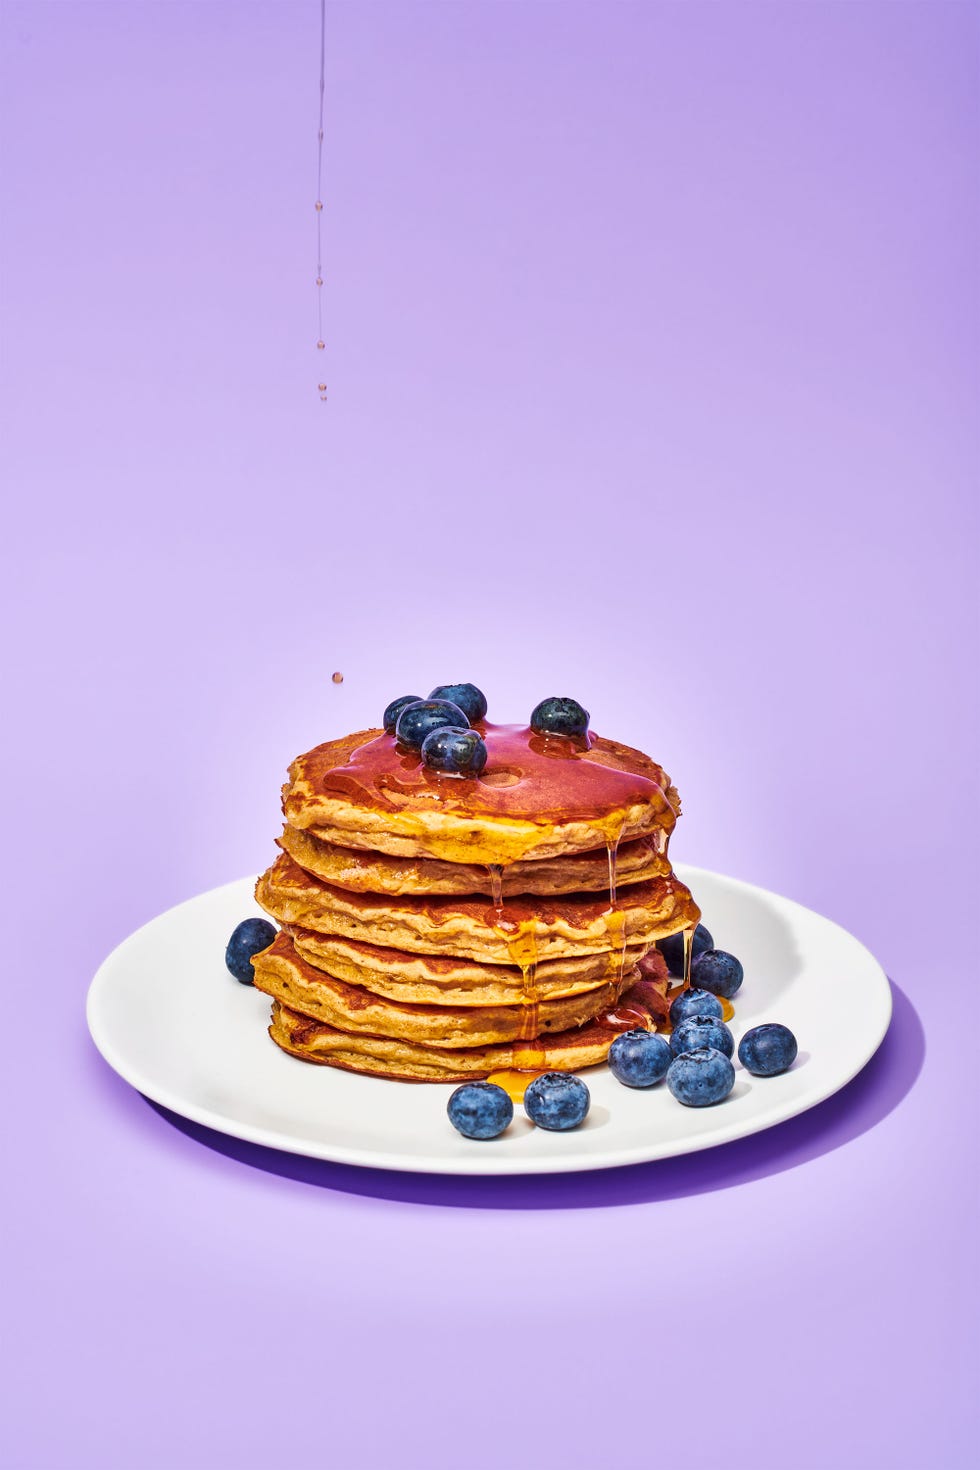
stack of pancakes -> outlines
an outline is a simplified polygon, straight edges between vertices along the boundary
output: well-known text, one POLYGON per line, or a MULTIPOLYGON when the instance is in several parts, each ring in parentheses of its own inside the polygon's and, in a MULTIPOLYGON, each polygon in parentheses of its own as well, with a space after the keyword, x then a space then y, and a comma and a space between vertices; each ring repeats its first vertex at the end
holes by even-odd
POLYGON ((679 811, 678 796, 661 768, 639 751, 590 734, 583 742, 536 735, 527 727, 480 723, 476 725, 488 748, 487 766, 478 779, 435 772, 388 734, 373 729, 323 744, 293 762, 283 793, 284 824, 279 857, 257 883, 256 899, 281 925, 275 943, 254 958, 255 984, 274 998, 270 1035, 283 1050, 305 1060, 402 1080, 462 1081, 508 1071, 572 1070, 602 1061, 617 1032, 639 1025, 654 1029, 666 1014, 666 970, 653 947, 658 939, 695 926, 700 912, 667 860, 667 842, 679 811))

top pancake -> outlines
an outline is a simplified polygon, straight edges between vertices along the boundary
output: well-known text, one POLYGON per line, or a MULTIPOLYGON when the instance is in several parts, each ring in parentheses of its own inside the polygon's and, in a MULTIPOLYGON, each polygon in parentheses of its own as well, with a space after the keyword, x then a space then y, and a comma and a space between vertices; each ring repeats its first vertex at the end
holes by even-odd
POLYGON ((489 760, 480 778, 467 778, 435 772, 424 766, 417 751, 408 750, 382 731, 366 730, 321 745, 293 761, 283 793, 283 808, 288 824, 341 847, 364 848, 401 857, 431 857, 453 863, 500 864, 555 857, 607 847, 660 830, 669 835, 679 812, 679 798, 662 768, 642 752, 603 737, 588 735, 589 744, 535 734, 528 726, 502 726, 480 721, 475 727, 485 740, 489 760))

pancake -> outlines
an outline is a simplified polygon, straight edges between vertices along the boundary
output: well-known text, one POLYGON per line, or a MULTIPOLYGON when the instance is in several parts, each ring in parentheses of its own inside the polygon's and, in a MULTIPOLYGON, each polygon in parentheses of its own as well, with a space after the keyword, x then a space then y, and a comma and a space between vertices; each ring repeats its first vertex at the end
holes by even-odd
MULTIPOLYGON (((356 892, 458 895, 480 893, 490 896, 493 888, 492 869, 484 864, 453 863, 434 858, 409 858, 336 845, 314 828, 303 830, 287 824, 278 843, 301 868, 334 886, 356 892)), ((568 856, 515 862, 502 869, 499 878, 502 896, 567 894, 609 888, 609 858, 605 848, 568 856)), ((617 888, 670 874, 670 865, 662 850, 665 834, 659 828, 653 835, 620 844, 614 859, 617 888)))
POLYGON ((495 963, 527 966, 545 959, 622 949, 624 942, 652 946, 656 940, 695 923, 700 915, 688 889, 672 876, 630 886, 612 908, 606 895, 559 896, 532 900, 504 899, 497 910, 478 897, 380 895, 350 892, 324 883, 303 870, 283 852, 257 883, 256 899, 278 922, 394 948, 431 954, 453 954, 495 963))
MULTIPOLYGON (((286 925, 297 954, 318 969, 381 996, 398 1001, 465 1006, 519 1004, 527 988, 520 967, 480 963, 464 957, 407 952, 286 925)), ((659 960, 659 952, 643 945, 627 946, 622 955, 614 951, 543 961, 535 967, 533 986, 542 1000, 573 996, 617 980, 621 973, 629 973, 642 957, 648 966, 653 955, 659 960)))
POLYGON ((497 1006, 455 1006, 396 1003, 318 970, 297 954, 289 937, 280 933, 272 945, 254 959, 254 985, 294 1012, 349 1034, 385 1037, 433 1047, 457 1049, 523 1040, 532 1014, 538 1035, 565 1031, 580 1026, 614 1007, 620 996, 639 975, 628 975, 579 995, 541 1001, 534 1007, 521 1003, 497 1006))
POLYGON ((274 1000, 269 1035, 285 1051, 302 1060, 369 1075, 406 1081, 455 1082, 480 1079, 507 1069, 571 1071, 603 1062, 616 1035, 641 1023, 654 1030, 666 1014, 666 999, 660 988, 649 981, 639 981, 623 994, 614 1020, 593 1020, 578 1028, 547 1035, 530 1051, 527 1043, 515 1042, 452 1049, 402 1039, 352 1034, 300 1015, 274 1000))
POLYGON ((367 730, 322 744, 293 762, 282 795, 287 824, 302 830, 314 829, 322 839, 347 847, 369 849, 400 857, 430 857, 454 863, 508 864, 519 860, 548 858, 606 848, 660 830, 669 836, 680 810, 679 799, 663 769, 642 752, 591 733, 584 742, 535 735, 528 726, 479 723, 475 726, 487 744, 488 764, 478 779, 440 773, 425 768, 417 751, 409 751, 384 731, 367 730))

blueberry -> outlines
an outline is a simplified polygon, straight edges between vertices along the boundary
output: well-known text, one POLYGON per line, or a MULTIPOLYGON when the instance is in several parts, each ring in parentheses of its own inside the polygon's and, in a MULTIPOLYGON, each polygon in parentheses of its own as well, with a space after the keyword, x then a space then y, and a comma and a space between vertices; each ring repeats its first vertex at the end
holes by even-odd
POLYGON ((439 685, 427 696, 431 700, 447 700, 455 704, 465 712, 468 722, 472 725, 485 718, 488 706, 485 695, 472 683, 439 685))
MULTIPOLYGON (((683 975, 683 960, 684 940, 683 931, 659 941, 657 945, 667 964, 669 973, 673 976, 678 977, 683 975)), ((713 938, 705 926, 698 924, 693 938, 692 949, 692 961, 705 950, 713 946, 713 938)))
POLYGON ((687 1016, 672 1031, 670 1042, 671 1050, 675 1057, 689 1051, 705 1048, 714 1048, 729 1058, 734 1054, 734 1041, 731 1031, 722 1021, 711 1015, 697 1014, 687 1016))
POLYGON ((696 1015, 721 1018, 724 1012, 720 1000, 710 992, 693 988, 682 992, 671 1003, 669 1014, 671 1025, 675 1027, 690 1016, 696 1015))
POLYGON ((687 1106, 698 1107, 713 1105, 728 1096, 734 1086, 735 1072, 731 1060, 721 1052, 709 1047, 702 1047, 675 1057, 667 1073, 667 1087, 676 1100, 687 1106))
POLYGON ((237 925, 228 942, 225 953, 226 966, 232 975, 242 984, 250 984, 254 982, 253 956, 268 947, 276 937, 277 931, 274 925, 262 918, 248 918, 237 925))
POLYGON ((422 758, 425 765, 431 769, 466 776, 478 776, 485 767, 487 760, 487 746, 475 730, 449 726, 442 726, 431 731, 425 738, 422 745, 422 758))
POLYGON ((432 730, 445 726, 467 729, 469 722, 464 712, 457 705, 445 700, 418 700, 405 706, 398 717, 395 731, 397 740, 402 744, 419 750, 425 738, 432 730))
POLYGON ((638 1028, 621 1034, 613 1041, 608 1056, 609 1067, 615 1077, 624 1085, 635 1088, 649 1087, 662 1080, 672 1060, 669 1043, 661 1036, 638 1028))
POLYGON ((533 710, 530 721, 531 728, 535 733, 545 735, 556 735, 573 738, 581 738, 586 735, 589 725, 589 712, 575 700, 567 697, 550 697, 541 701, 533 710))
POLYGON ((574 1075, 560 1072, 549 1072, 536 1077, 527 1087, 524 1098, 524 1106, 528 1117, 539 1127, 553 1131, 564 1131, 578 1126, 587 1115, 590 1105, 590 1094, 587 1085, 574 1075))
POLYGON ((733 955, 722 950, 708 948, 703 951, 692 965, 692 981, 697 987, 729 999, 735 995, 743 983, 744 971, 741 962, 733 955))
POLYGON ((513 1102, 505 1090, 496 1084, 485 1082, 469 1082, 457 1087, 449 1098, 447 1109, 450 1122, 464 1137, 482 1140, 496 1138, 507 1128, 513 1118, 514 1110, 513 1102))
POLYGON ((747 1031, 739 1043, 738 1057, 743 1066, 753 1075, 763 1077, 776 1075, 786 1071, 797 1057, 798 1049, 796 1038, 789 1028, 779 1023, 763 1023, 747 1031))
POLYGON ((384 730, 390 734, 394 733, 398 719, 403 709, 409 705, 420 701, 420 696, 411 695, 409 696, 402 696, 392 701, 384 711, 383 722, 384 730))

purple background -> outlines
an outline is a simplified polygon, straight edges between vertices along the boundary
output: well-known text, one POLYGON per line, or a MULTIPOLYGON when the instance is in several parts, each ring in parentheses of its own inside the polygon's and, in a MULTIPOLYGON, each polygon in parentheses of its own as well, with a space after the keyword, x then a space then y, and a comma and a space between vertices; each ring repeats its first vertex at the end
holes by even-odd
POLYGON ((309 3, 7 3, 3 10, 4 439, 13 495, 2 538, 7 713, 0 730, 8 788, 5 1099, 4 1465, 32 1467, 564 1467, 957 1467, 967 1464, 976 1205, 963 1027, 975 1022, 977 189, 977 6, 964 4, 329 4, 324 235, 327 352, 315 352, 314 203, 318 13, 309 3), (286 761, 315 741, 374 722, 389 696, 472 676, 502 718, 521 719, 543 693, 572 691, 591 708, 595 729, 648 747, 674 774, 686 802, 674 856, 759 882, 831 915, 872 947, 897 985, 895 1025, 876 1059, 842 1095, 781 1129, 713 1153, 604 1175, 490 1183, 378 1175, 263 1153, 158 1113, 103 1066, 83 1028, 84 989, 107 949, 162 908, 269 861, 286 761))

